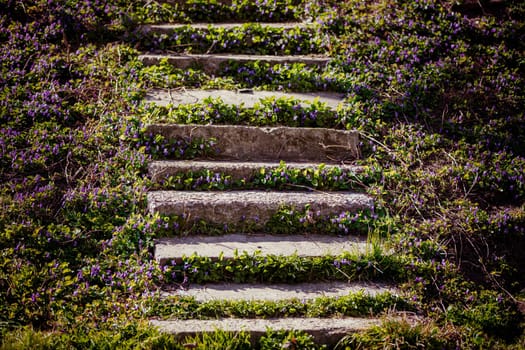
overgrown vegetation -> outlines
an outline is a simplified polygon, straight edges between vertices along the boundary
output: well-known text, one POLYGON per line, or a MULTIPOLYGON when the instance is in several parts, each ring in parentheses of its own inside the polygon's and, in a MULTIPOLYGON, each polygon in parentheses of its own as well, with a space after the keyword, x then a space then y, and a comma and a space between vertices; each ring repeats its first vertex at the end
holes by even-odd
MULTIPOLYGON (((250 348, 246 334, 218 334, 180 342, 149 327, 143 321, 150 315, 180 314, 194 300, 181 300, 172 310, 150 313, 161 305, 155 295, 164 281, 185 276, 197 281, 212 280, 219 272, 240 280, 286 280, 295 275, 305 279, 314 274, 328 280, 358 276, 358 266, 371 278, 389 276, 404 285, 411 298, 410 309, 433 321, 414 327, 403 321, 389 321, 363 334, 350 336, 339 345, 343 348, 517 348, 525 346, 522 326, 525 279, 525 182, 524 85, 525 59, 525 7, 520 0, 508 0, 498 12, 465 10, 454 1, 325 1, 321 2, 265 1, 247 11, 248 1, 232 1, 231 7, 194 0, 185 10, 180 3, 163 4, 153 1, 22 1, 0 0, 0 347, 5 348, 185 348, 184 343, 207 348, 228 344, 233 348, 250 348), (165 228, 166 221, 145 212, 145 192, 153 186, 146 176, 147 165, 156 154, 187 159, 211 148, 208 140, 163 140, 140 134, 145 117, 153 119, 166 114, 142 103, 145 87, 211 87, 242 88, 258 86, 274 90, 329 90, 345 93, 345 107, 332 114, 316 104, 321 114, 312 119, 313 109, 297 108, 293 101, 268 101, 251 110, 237 111, 219 101, 189 109, 171 110, 169 118, 181 123, 185 114, 191 122, 222 119, 263 125, 274 124, 326 126, 360 130, 364 157, 358 162, 371 170, 355 180, 332 179, 342 174, 289 173, 258 176, 241 185, 247 188, 296 185, 337 190, 357 186, 373 196, 381 217, 366 229, 380 237, 389 237, 397 256, 329 257, 322 261, 303 261, 294 256, 270 261, 242 255, 237 263, 217 263, 190 256, 184 265, 161 267, 151 257, 153 241, 165 228), (311 68, 294 65, 250 65, 225 69, 215 78, 196 70, 176 71, 164 64, 150 69, 140 63, 135 45, 144 45, 148 37, 135 30, 137 23, 167 21, 216 21, 226 13, 241 20, 290 20, 305 16, 316 22, 309 30, 291 33, 284 48, 271 48, 283 53, 328 52, 334 59, 328 66, 311 68)), ((259 40, 252 50, 265 53, 264 39, 282 45, 283 32, 246 24, 244 29, 207 34, 180 28, 180 37, 171 37, 172 50, 187 51, 182 35, 199 50, 237 50, 249 29, 259 40)), ((316 347, 308 336, 269 333, 258 346, 269 349, 304 345, 305 349, 316 347)), ((259 313, 258 304, 214 306, 224 315, 244 316, 259 313)), ((322 315, 325 307, 344 314, 342 305, 309 304, 300 314, 322 315)), ((196 176, 167 178, 167 187, 197 186, 196 176)), ((147 48, 164 49, 164 42, 150 40, 147 48)), ((203 189, 216 188, 204 178, 198 185, 203 189)), ((390 306, 388 299, 376 312, 390 306)))

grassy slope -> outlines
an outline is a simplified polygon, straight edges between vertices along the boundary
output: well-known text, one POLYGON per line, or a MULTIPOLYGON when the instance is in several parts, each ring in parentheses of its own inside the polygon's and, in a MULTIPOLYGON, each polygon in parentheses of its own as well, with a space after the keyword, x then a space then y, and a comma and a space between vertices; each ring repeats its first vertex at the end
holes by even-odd
MULTIPOLYGON (((343 5, 327 2, 325 14, 316 17, 325 31, 340 38, 331 42, 330 49, 338 64, 310 76, 314 86, 326 86, 347 93, 349 106, 334 124, 362 131, 364 163, 373 169, 368 191, 387 215, 373 228, 379 236, 388 231, 397 248, 411 259, 415 270, 407 272, 407 289, 411 291, 419 313, 430 317, 434 323, 410 330, 403 324, 387 324, 364 335, 348 339, 348 344, 379 347, 421 342, 436 347, 518 347, 524 344, 517 305, 524 286, 523 259, 525 209, 524 91, 524 8, 519 1, 508 1, 507 13, 470 18, 452 12, 446 2, 430 1, 409 2, 384 0, 368 4, 350 1, 343 5), (320 76, 335 77, 332 86, 315 80, 320 76)), ((152 156, 141 143, 140 125, 146 110, 139 102, 143 87, 154 84, 155 70, 141 68, 133 48, 118 42, 133 17, 147 16, 154 8, 83 1, 29 1, 21 3, 2 0, 1 4, 0 147, 0 327, 4 340, 2 347, 93 347, 140 346, 147 348, 175 345, 170 337, 158 335, 141 321, 156 304, 154 293, 164 274, 150 259, 152 240, 163 222, 144 213, 144 193, 150 184, 143 178, 146 163, 152 156), (121 9, 136 11, 123 17, 121 9)), ((249 85, 246 75, 232 75, 221 83, 234 87, 249 85)), ((300 86, 305 77, 294 74, 288 79, 289 87, 300 86)), ((234 342, 219 334, 219 342, 234 342)), ((283 88, 280 82, 268 87, 283 88)), ((167 10, 162 19, 171 19, 167 10)), ((172 72, 174 82, 180 72, 172 72)))

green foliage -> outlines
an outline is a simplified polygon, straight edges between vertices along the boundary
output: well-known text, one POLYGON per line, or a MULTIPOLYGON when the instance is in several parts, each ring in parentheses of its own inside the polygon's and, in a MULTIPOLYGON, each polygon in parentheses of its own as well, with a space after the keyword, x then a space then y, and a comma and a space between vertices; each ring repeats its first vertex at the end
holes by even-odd
POLYGON ((384 321, 382 325, 373 327, 369 330, 359 333, 352 334, 341 340, 335 349, 437 349, 442 349, 451 347, 454 343, 448 343, 446 337, 438 327, 431 324, 417 323, 414 325, 411 321, 405 320, 394 320, 390 321, 384 321))
POLYGON ((374 182, 375 178, 379 173, 369 168, 349 170, 335 166, 328 167, 324 164, 314 167, 302 169, 291 168, 285 162, 281 162, 277 168, 262 168, 251 176, 240 179, 233 179, 231 175, 214 172, 210 170, 192 171, 170 175, 154 184, 152 184, 152 188, 157 189, 186 190, 214 190, 237 189, 282 189, 305 190, 362 190, 368 184, 374 182))
POLYGON ((130 19, 142 23, 158 23, 181 22, 185 23, 198 22, 222 22, 226 18, 231 21, 237 21, 246 22, 250 21, 259 22, 268 22, 291 21, 300 19, 303 12, 303 1, 299 0, 284 0, 256 2, 245 0, 233 0, 228 4, 222 1, 214 0, 209 1, 199 0, 190 0, 188 1, 160 2, 140 1, 136 1, 131 4, 123 2, 126 7, 127 12, 132 16, 130 19))
POLYGON ((482 332, 491 336, 495 336, 502 339, 511 340, 520 334, 520 324, 523 320, 523 317, 512 303, 502 295, 494 291, 484 290, 478 293, 474 291, 469 293, 470 303, 450 305, 445 315, 447 320, 463 327, 469 328, 471 332, 482 332))
POLYGON ((245 53, 264 55, 322 54, 327 51, 323 38, 318 34, 314 25, 287 28, 271 26, 264 26, 259 23, 247 23, 237 27, 218 27, 210 26, 206 28, 193 27, 189 25, 173 28, 167 33, 161 33, 150 30, 135 33, 131 40, 136 43, 144 50, 167 50, 182 53, 245 53))
POLYGON ((221 64, 218 71, 214 76, 201 71, 199 66, 195 66, 188 69, 180 69, 173 66, 166 60, 161 60, 160 64, 142 68, 139 73, 147 86, 162 88, 170 88, 191 87, 209 89, 228 89, 253 88, 267 90, 300 91, 308 92, 316 90, 346 92, 352 87, 352 77, 343 71, 336 65, 331 64, 326 66, 307 66, 301 63, 279 64, 272 64, 261 61, 241 63, 231 61, 221 64))
POLYGON ((185 349, 192 348, 204 350, 211 349, 248 350, 253 348, 250 340, 250 335, 247 333, 242 331, 237 333, 217 330, 212 333, 206 333, 193 337, 188 337, 175 349, 185 349))
MULTIPOLYGON (((335 215, 322 215, 318 212, 314 212, 308 204, 305 208, 299 208, 283 206, 268 218, 262 218, 258 216, 248 217, 242 215, 236 218, 238 222, 226 224, 221 224, 188 215, 169 215, 161 216, 165 227, 156 232, 160 235, 166 236, 196 234, 213 235, 241 232, 247 233, 264 232, 276 234, 310 233, 340 235, 355 235, 366 234, 384 225, 386 219, 378 219, 381 215, 371 210, 358 210, 354 212, 345 212, 335 215)), ((383 237, 385 233, 378 232, 378 237, 383 237)))
POLYGON ((0 349, 5 350, 19 350, 31 348, 39 350, 52 349, 70 349, 74 348, 89 349, 145 349, 143 350, 185 348, 174 340, 172 336, 160 333, 156 330, 139 323, 125 323, 106 328, 100 329, 96 327, 85 325, 79 326, 73 329, 69 332, 47 332, 37 331, 31 328, 26 327, 10 332, 4 334, 3 340, 0 344, 0 349))
POLYGON ((326 346, 321 346, 315 343, 312 336, 303 332, 295 331, 289 332, 268 330, 266 334, 259 340, 259 345, 261 350, 269 350, 292 349, 303 349, 307 350, 326 349, 326 346))
MULTIPOLYGON (((239 283, 253 283, 257 282, 280 283, 296 283, 314 280, 346 280, 350 281, 363 280, 387 280, 401 281, 407 278, 407 267, 403 257, 391 255, 384 252, 378 247, 371 247, 370 251, 363 253, 347 253, 336 256, 327 255, 322 257, 301 257, 297 255, 285 256, 263 255, 259 252, 252 254, 244 252, 239 252, 231 259, 226 259, 222 256, 216 261, 209 258, 196 255, 185 257, 182 262, 171 261, 161 269, 164 283, 177 282, 181 283, 185 278, 193 283, 198 283, 228 281, 239 283)), ((425 274, 429 268, 426 263, 420 263, 419 266, 415 266, 410 270, 425 274)))
POLYGON ((242 104, 238 105, 229 105, 223 102, 221 98, 214 98, 210 97, 199 103, 164 107, 149 107, 147 120, 152 123, 209 124, 243 124, 257 126, 264 126, 283 125, 293 127, 334 127, 340 124, 337 112, 332 110, 324 103, 317 100, 312 102, 298 100, 293 98, 284 98, 267 97, 260 100, 252 107, 246 107, 242 104))
POLYGON ((179 319, 208 318, 267 318, 290 317, 366 317, 372 315, 379 315, 390 310, 409 311, 415 310, 413 305, 400 296, 387 292, 372 296, 363 292, 358 292, 336 298, 330 297, 321 297, 311 300, 303 300, 295 299, 276 301, 253 300, 249 301, 218 301, 197 302, 191 297, 176 296, 165 298, 152 297, 147 304, 147 316, 164 317, 170 317, 179 319))

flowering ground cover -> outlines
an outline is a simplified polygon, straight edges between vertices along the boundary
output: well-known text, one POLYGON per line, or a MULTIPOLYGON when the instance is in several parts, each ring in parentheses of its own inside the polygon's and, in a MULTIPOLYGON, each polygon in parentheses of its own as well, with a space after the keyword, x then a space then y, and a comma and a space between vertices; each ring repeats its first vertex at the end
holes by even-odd
MULTIPOLYGON (((233 89, 263 85, 266 89, 305 91, 317 89, 345 92, 347 105, 343 110, 323 114, 323 125, 360 130, 363 157, 359 162, 371 169, 358 180, 323 174, 292 174, 284 170, 253 179, 246 188, 298 185, 334 189, 359 187, 371 194, 381 215, 368 229, 371 234, 389 238, 400 257, 395 259, 378 254, 362 257, 340 256, 325 260, 278 259, 268 262, 253 256, 240 256, 235 262, 214 264, 194 255, 183 265, 160 267, 152 258, 153 240, 170 222, 145 210, 145 192, 154 185, 146 177, 148 163, 166 149, 187 159, 209 150, 211 140, 170 141, 144 134, 144 116, 159 114, 141 102, 145 87, 192 86, 210 85, 210 77, 195 71, 161 73, 169 67, 143 68, 136 49, 144 38, 134 36, 135 25, 148 20, 215 21, 215 14, 226 10, 243 20, 245 1, 232 1, 233 6, 208 14, 198 0, 188 10, 151 1, 39 1, 0 0, 0 347, 4 348, 184 348, 183 344, 147 326, 148 315, 184 315, 194 312, 205 318, 216 308, 224 315, 337 314, 362 313, 372 307, 377 314, 395 303, 391 296, 345 301, 358 306, 328 305, 322 302, 289 306, 288 311, 281 305, 198 305, 184 298, 164 309, 157 289, 167 280, 205 280, 229 273, 232 280, 262 278, 285 280, 293 276, 306 279, 308 271, 325 271, 327 279, 342 279, 341 273, 365 277, 382 269, 402 283, 413 299, 405 307, 429 320, 413 328, 402 322, 390 322, 362 334, 349 335, 341 345, 350 348, 524 348, 523 311, 525 280, 525 116, 525 6, 520 0, 508 0, 501 11, 464 12, 454 1, 424 0, 332 1, 316 2, 260 1, 258 15, 285 21, 307 15, 316 23, 314 40, 299 35, 291 41, 295 48, 303 42, 311 52, 328 52, 334 59, 325 69, 280 65, 230 69, 211 79, 212 84, 233 89), (264 275, 282 265, 282 275, 264 275)), ((221 347, 248 348, 246 337, 220 334, 188 341, 204 348, 221 347)), ((186 185, 213 189, 224 177, 200 176, 196 179, 178 179, 186 185)), ((217 101, 204 118, 232 118, 238 115, 217 101)), ((279 107, 282 117, 274 122, 293 125, 293 102, 285 101, 279 107)), ((245 120, 252 123, 278 114, 261 109, 243 112, 245 120)), ((260 347, 277 348, 290 336, 270 333, 260 347)), ((229 38, 216 35, 217 47, 230 48, 229 38)), ((305 223, 304 212, 288 218, 293 225, 305 223)), ((293 336, 307 346, 315 346, 306 335, 293 336)), ((182 123, 181 110, 169 116, 182 123)), ((342 216, 335 226, 353 220, 342 216)))

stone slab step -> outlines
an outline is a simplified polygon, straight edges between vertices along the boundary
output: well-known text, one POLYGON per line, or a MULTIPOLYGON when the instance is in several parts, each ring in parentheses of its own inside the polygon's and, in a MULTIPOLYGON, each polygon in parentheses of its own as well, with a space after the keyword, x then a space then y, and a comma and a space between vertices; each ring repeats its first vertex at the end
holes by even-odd
MULTIPOLYGON (((248 180, 259 174, 261 169, 268 171, 279 168, 281 164, 277 162, 239 162, 217 161, 196 161, 192 160, 168 161, 152 161, 148 166, 150 176, 153 182, 160 182, 165 179, 176 174, 195 173, 203 172, 208 170, 215 174, 222 174, 230 176, 232 181, 243 180, 248 180)), ((343 174, 360 174, 364 169, 363 167, 346 164, 326 164, 323 169, 327 170, 337 168, 341 169, 343 174)), ((319 163, 303 163, 291 162, 286 164, 286 169, 318 169, 319 163)))
POLYGON ((334 345, 342 338, 350 333, 363 331, 373 326, 381 324, 381 319, 375 318, 293 318, 267 319, 244 319, 227 318, 215 320, 150 320, 152 326, 158 327, 160 331, 173 334, 179 339, 189 336, 194 336, 201 333, 212 333, 216 330, 232 332, 246 331, 250 334, 252 342, 255 342, 270 329, 277 331, 280 330, 293 331, 291 330, 302 331, 311 334, 316 342, 320 344, 334 345))
POLYGON ((155 89, 147 92, 145 99, 149 102, 154 103, 161 106, 202 103, 205 99, 212 98, 216 99, 219 98, 225 103, 231 105, 242 105, 246 108, 252 108, 263 99, 272 98, 280 99, 281 98, 293 99, 310 104, 317 100, 325 104, 332 109, 336 109, 340 104, 344 102, 344 95, 342 94, 327 92, 305 93, 290 93, 275 91, 246 90, 242 92, 231 90, 185 90, 179 89, 175 90, 155 89))
POLYGON ((221 236, 204 236, 198 235, 192 236, 163 238, 156 240, 154 257, 161 264, 166 264, 172 261, 178 263, 182 262, 184 256, 188 257, 196 253, 200 256, 207 257, 213 260, 218 260, 221 255, 223 259, 231 259, 235 257, 236 253, 241 254, 245 252, 249 254, 259 252, 263 255, 289 256, 295 254, 301 257, 315 257, 327 255, 339 255, 345 252, 356 253, 364 253, 371 248, 365 237, 353 236, 338 237, 325 235, 284 235, 254 234, 250 235, 240 234, 229 234, 221 236))
POLYGON ((221 71, 228 63, 239 64, 244 64, 254 62, 264 62, 272 65, 281 64, 286 64, 301 63, 307 66, 318 66, 322 67, 327 65, 330 60, 328 56, 285 56, 259 55, 209 54, 190 54, 178 55, 156 54, 143 54, 138 57, 145 65, 156 65, 160 64, 162 60, 167 60, 167 62, 177 68, 184 69, 192 67, 201 67, 207 74, 215 74, 221 71))
POLYGON ((178 191, 154 191, 147 194, 148 208, 151 213, 158 213, 162 215, 172 215, 183 216, 189 221, 205 220, 207 222, 219 224, 241 224, 245 222, 253 222, 263 225, 284 206, 288 206, 301 211, 308 206, 315 218, 329 216, 337 216, 345 212, 354 212, 373 208, 373 199, 365 194, 349 192, 310 192, 252 191, 228 191, 206 192, 178 191))
POLYGON ((235 125, 205 125, 151 124, 146 127, 146 134, 159 134, 168 139, 178 139, 189 140, 194 139, 215 140, 214 150, 216 150, 215 159, 220 160, 268 161, 312 162, 337 163, 355 159, 359 157, 359 139, 357 131, 316 128, 270 127, 259 127, 235 125))
POLYGON ((198 23, 184 24, 172 23, 160 24, 142 25, 139 29, 143 32, 152 32, 160 34, 169 34, 178 29, 183 28, 189 28, 199 30, 207 30, 211 28, 229 29, 247 27, 255 25, 264 28, 274 28, 291 29, 312 27, 312 23, 300 22, 255 22, 251 23, 198 23))
POLYGON ((257 300, 277 301, 294 299, 305 300, 309 300, 321 297, 337 297, 346 296, 353 293, 362 292, 371 296, 387 292, 394 294, 399 294, 399 290, 388 284, 382 283, 360 282, 353 282, 349 283, 341 282, 324 282, 321 283, 279 284, 243 284, 227 283, 200 285, 192 285, 187 289, 179 289, 172 291, 163 293, 163 296, 187 296, 195 298, 198 302, 203 302, 217 300, 244 300, 248 301, 257 300))

